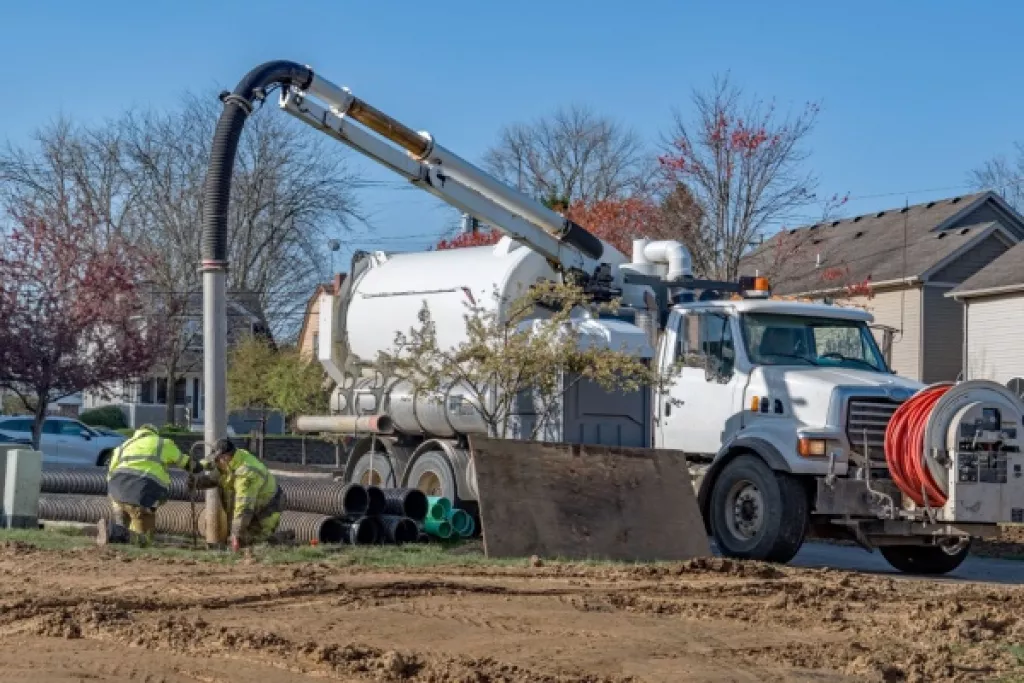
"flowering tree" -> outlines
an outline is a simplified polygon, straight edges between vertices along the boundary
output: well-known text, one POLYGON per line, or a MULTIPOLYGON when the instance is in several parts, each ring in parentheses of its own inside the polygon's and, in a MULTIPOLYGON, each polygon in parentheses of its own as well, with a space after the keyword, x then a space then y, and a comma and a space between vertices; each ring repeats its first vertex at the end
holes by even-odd
POLYGON ((130 378, 148 369, 153 359, 153 346, 146 341, 154 327, 146 325, 144 301, 140 293, 141 280, 149 262, 145 254, 110 233, 94 214, 62 204, 56 208, 43 209, 28 203, 15 212, 13 226, 0 239, 0 386, 15 392, 34 415, 33 444, 38 449, 42 426, 49 403, 87 389, 102 391, 109 383, 130 378))
POLYGON ((727 78, 715 78, 709 91, 693 93, 695 120, 687 123, 678 113, 664 152, 658 159, 667 182, 687 187, 700 210, 702 222, 688 244, 696 262, 706 264, 705 276, 732 280, 737 276, 740 260, 750 245, 770 228, 795 217, 799 209, 818 203, 815 193, 818 180, 801 168, 808 155, 802 147, 814 127, 820 106, 811 102, 797 115, 778 116, 773 104, 766 104, 759 99, 743 100, 741 91, 730 84, 727 78))
POLYGON ((603 240, 609 243, 628 257, 632 251, 632 240, 641 237, 660 238, 662 233, 661 209, 657 204, 646 198, 637 196, 620 199, 608 199, 587 203, 580 201, 572 203, 569 207, 566 216, 603 240))

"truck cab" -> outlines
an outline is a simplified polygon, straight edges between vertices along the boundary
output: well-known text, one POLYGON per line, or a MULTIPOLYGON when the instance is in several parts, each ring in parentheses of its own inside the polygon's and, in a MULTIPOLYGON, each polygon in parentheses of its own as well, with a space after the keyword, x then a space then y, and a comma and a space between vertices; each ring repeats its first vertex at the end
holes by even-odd
POLYGON ((657 350, 657 365, 671 378, 655 395, 655 446, 687 453, 705 517, 718 545, 731 554, 758 559, 787 561, 800 546, 815 512, 816 481, 825 477, 845 477, 851 473, 851 454, 862 454, 884 471, 883 444, 886 426, 896 407, 924 385, 893 375, 870 329, 872 316, 863 310, 823 304, 771 299, 737 298, 675 305, 671 310, 657 350))

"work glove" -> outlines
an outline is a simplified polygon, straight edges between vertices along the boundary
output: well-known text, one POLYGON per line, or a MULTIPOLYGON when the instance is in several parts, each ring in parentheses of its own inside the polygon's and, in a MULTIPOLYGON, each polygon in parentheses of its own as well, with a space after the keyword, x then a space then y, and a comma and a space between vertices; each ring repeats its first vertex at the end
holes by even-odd
POLYGON ((231 528, 231 537, 234 539, 243 540, 244 538, 245 531, 251 522, 253 514, 250 510, 234 518, 231 528))

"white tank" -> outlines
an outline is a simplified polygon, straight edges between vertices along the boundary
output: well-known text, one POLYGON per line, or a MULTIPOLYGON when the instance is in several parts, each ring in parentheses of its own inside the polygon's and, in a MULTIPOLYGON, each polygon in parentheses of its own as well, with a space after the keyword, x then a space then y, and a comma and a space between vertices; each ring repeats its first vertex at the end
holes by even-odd
POLYGON ((425 301, 436 324, 439 344, 445 347, 457 345, 465 338, 465 307, 473 301, 493 309, 496 295, 506 300, 512 300, 534 282, 555 278, 555 273, 541 255, 505 237, 492 246, 387 255, 380 251, 370 256, 370 265, 354 283, 345 321, 350 353, 362 364, 373 363, 379 352, 393 350, 396 331, 406 331, 420 326, 418 316, 425 301))

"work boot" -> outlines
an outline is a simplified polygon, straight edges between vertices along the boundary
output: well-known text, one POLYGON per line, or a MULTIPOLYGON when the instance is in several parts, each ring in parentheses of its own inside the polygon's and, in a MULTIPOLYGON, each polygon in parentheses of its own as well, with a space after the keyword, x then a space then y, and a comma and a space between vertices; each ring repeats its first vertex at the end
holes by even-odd
POLYGON ((127 529, 121 525, 116 523, 112 520, 101 518, 97 524, 97 534, 96 541, 98 546, 105 546, 109 544, 126 544, 129 540, 129 533, 127 529))

